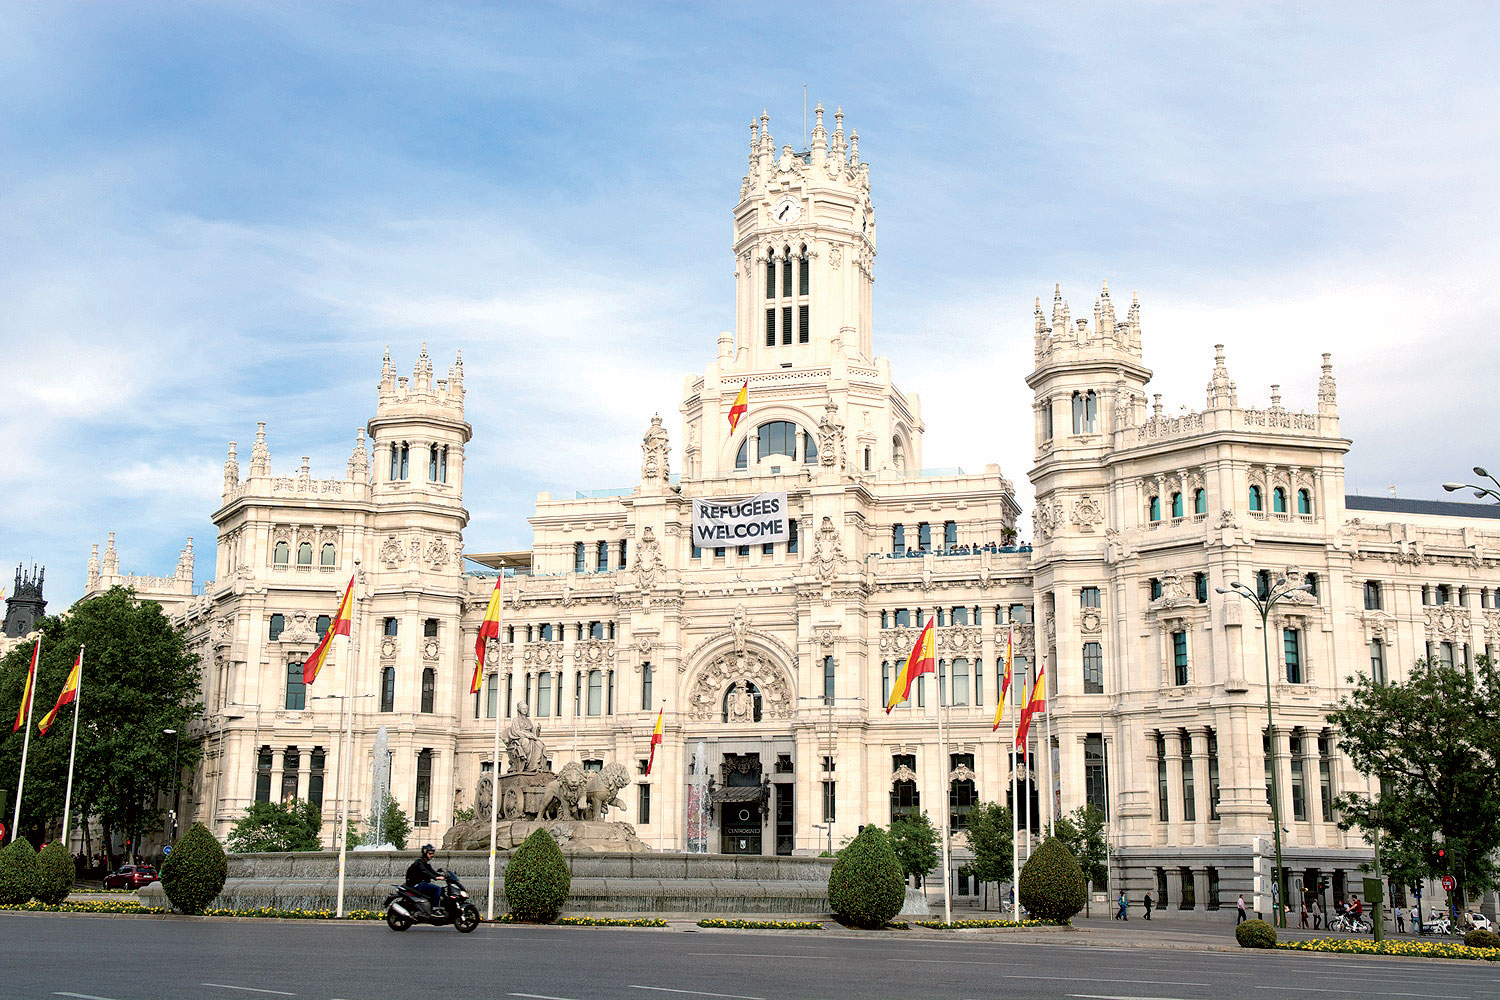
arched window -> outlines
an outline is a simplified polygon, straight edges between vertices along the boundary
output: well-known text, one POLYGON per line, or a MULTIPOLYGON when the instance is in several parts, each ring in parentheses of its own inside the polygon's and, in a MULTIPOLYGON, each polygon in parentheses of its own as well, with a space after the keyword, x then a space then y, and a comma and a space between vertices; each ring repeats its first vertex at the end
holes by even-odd
POLYGON ((393 482, 399 480, 400 462, 400 446, 393 443, 390 450, 390 461, 389 480, 393 482))
POLYGON ((1194 514, 1206 514, 1207 510, 1206 491, 1202 488, 1197 488, 1194 492, 1194 514))
POLYGON ((445 445, 441 448, 439 463, 439 477, 440 481, 446 483, 448 479, 448 461, 449 447, 445 445))
POLYGON ((320 564, 324 567, 334 567, 336 560, 336 548, 333 542, 324 542, 321 549, 320 564))
POLYGON ((789 421, 773 421, 761 425, 758 429, 758 448, 757 461, 763 460, 769 456, 777 454, 795 458, 797 426, 789 421))
POLYGON ((271 614, 269 621, 269 626, 268 637, 270 641, 277 641, 285 629, 285 617, 282 613, 271 614))
POLYGON ((892 443, 893 450, 892 457, 893 466, 897 472, 903 472, 905 469, 905 452, 900 437, 895 437, 892 443))
POLYGON ((409 457, 410 447, 408 442, 402 442, 399 448, 399 478, 404 481, 409 478, 409 457))
POLYGON ((816 439, 810 432, 802 432, 804 447, 804 464, 817 464, 818 458, 818 451, 816 439))
POLYGON ((1254 512, 1263 511, 1261 487, 1252 484, 1249 488, 1248 500, 1250 511, 1254 512))
POLYGON ((809 259, 807 245, 801 245, 800 256, 799 279, 799 295, 805 296, 809 294, 810 290, 809 259))
POLYGON ((382 677, 380 701, 380 711, 385 713, 394 712, 395 691, 396 671, 394 666, 385 666, 382 671, 382 677))
POLYGON ((765 283, 765 295, 766 299, 775 299, 775 286, 776 264, 774 255, 774 251, 768 251, 766 262, 765 283))
POLYGON ((581 542, 575 542, 574 553, 574 571, 577 573, 583 573, 587 572, 587 561, 585 543, 581 542))
POLYGON ((595 669, 589 671, 587 679, 587 696, 586 709, 587 715, 593 717, 600 716, 602 712, 603 692, 603 674, 601 670, 595 669))
POLYGON ((324 614, 318 616, 316 620, 316 632, 321 640, 326 635, 331 624, 331 616, 324 614))
POLYGON ((429 481, 438 481, 439 452, 439 446, 433 443, 429 450, 429 464, 428 475, 429 481))
POLYGON ((797 519, 793 518, 789 518, 789 536, 787 546, 787 553, 796 555, 799 551, 799 523, 797 519))
POLYGON ((1085 406, 1083 393, 1074 390, 1071 397, 1072 407, 1072 430, 1074 434, 1080 434, 1084 432, 1085 414, 1085 406))
POLYGON ((790 245, 785 245, 782 250, 782 286, 781 293, 783 297, 791 297, 793 293, 793 262, 792 251, 790 245))
POLYGON ((1171 496, 1171 502, 1172 518, 1182 517, 1184 513, 1183 502, 1183 498, 1181 492, 1174 492, 1171 496))
POLYGON ((741 444, 736 455, 735 467, 738 470, 748 469, 748 454, 749 438, 747 437, 741 444))
POLYGON ((743 685, 747 689, 751 700, 753 722, 760 722, 762 718, 762 696, 757 686, 750 681, 741 681, 727 689, 721 704, 722 721, 729 722, 729 708, 731 696, 739 694, 739 685, 743 685))
POLYGON ((434 712, 436 670, 430 667, 424 669, 421 681, 421 696, 420 711, 425 714, 434 712))
POLYGON ((1273 512, 1278 513, 1285 513, 1287 509, 1286 504, 1286 490, 1280 487, 1276 487, 1273 491, 1273 512))
POLYGON ((306 687, 304 681, 304 670, 302 662, 289 662, 287 668, 284 708, 289 711, 301 711, 305 709, 306 687))
POLYGON ((1161 520, 1161 506, 1159 496, 1150 496, 1148 505, 1149 511, 1149 521, 1155 522, 1161 520))
POLYGON ((273 563, 279 565, 284 565, 288 563, 289 559, 290 550, 288 542, 283 540, 275 543, 273 550, 273 563))
POLYGON ((311 542, 300 542, 297 552, 297 564, 300 566, 308 566, 312 565, 313 559, 313 548, 311 542))
MULTIPOLYGON (((949 792, 950 825, 953 830, 966 829, 968 812, 979 800, 973 779, 951 780, 949 792)), ((962 765, 973 771, 974 754, 951 754, 954 771, 962 765)))
POLYGON ((1303 515, 1309 515, 1312 513, 1310 492, 1306 489, 1299 489, 1297 493, 1297 513, 1303 515))

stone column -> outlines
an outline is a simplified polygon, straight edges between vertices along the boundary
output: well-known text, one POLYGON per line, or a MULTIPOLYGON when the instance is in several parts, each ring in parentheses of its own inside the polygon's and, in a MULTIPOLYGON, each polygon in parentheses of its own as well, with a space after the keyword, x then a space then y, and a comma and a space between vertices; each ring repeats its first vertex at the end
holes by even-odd
POLYGON ((1208 832, 1211 812, 1210 803, 1208 748, 1208 731, 1201 728, 1191 732, 1191 759, 1189 764, 1193 769, 1194 778, 1195 822, 1194 836, 1197 844, 1204 845, 1209 842, 1208 832))
POLYGON ((1286 831, 1282 836, 1283 850, 1291 845, 1297 838, 1297 827, 1292 810, 1291 777, 1290 730, 1278 724, 1273 738, 1272 749, 1281 794, 1279 803, 1281 824, 1286 831))
POLYGON ((1181 746, 1177 733, 1166 734, 1165 743, 1169 809, 1169 821, 1166 825, 1166 840, 1169 845, 1179 845, 1188 841, 1190 835, 1183 825, 1185 814, 1183 791, 1183 769, 1184 763, 1181 752, 1181 746))

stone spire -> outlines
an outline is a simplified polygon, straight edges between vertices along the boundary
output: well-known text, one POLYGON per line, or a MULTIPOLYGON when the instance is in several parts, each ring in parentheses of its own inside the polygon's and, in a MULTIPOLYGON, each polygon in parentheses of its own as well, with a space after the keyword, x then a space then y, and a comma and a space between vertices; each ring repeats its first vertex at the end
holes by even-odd
POLYGON ((1236 385, 1229 377, 1225 361, 1224 344, 1215 344, 1216 355, 1213 375, 1207 387, 1207 408, 1212 409, 1237 406, 1237 398, 1236 385))
POLYGON ((841 160, 846 156, 846 139, 843 124, 844 114, 841 107, 837 107, 834 115, 836 124, 832 139, 831 156, 841 160))
POLYGON ((346 468, 346 478, 358 483, 367 483, 369 463, 364 427, 356 427, 356 441, 346 468))
POLYGON ((387 393, 393 390, 395 386, 396 376, 395 369, 391 357, 389 345, 387 345, 384 354, 380 384, 380 390, 387 393))
POLYGON ((228 445, 228 450, 224 470, 223 495, 227 497, 238 488, 240 471, 237 459, 236 442, 230 441, 228 445))
POLYGON ((427 349, 427 345, 424 340, 414 368, 413 379, 413 386, 415 391, 421 393, 429 392, 431 389, 433 369, 427 349))
POLYGON ((91 591, 95 590, 99 584, 100 571, 99 546, 95 542, 91 548, 91 552, 88 562, 86 590, 91 591))
POLYGON ((262 421, 257 424, 256 438, 253 445, 249 472, 250 478, 268 476, 270 472, 270 460, 265 431, 266 423, 262 421))
POLYGON ((1107 278, 1102 284, 1102 290, 1095 306, 1095 328, 1100 336, 1113 339, 1115 333, 1116 321, 1113 306, 1108 287, 1107 278))
POLYGON ((109 532, 105 551, 102 560, 102 572, 104 576, 118 576, 118 553, 116 549, 114 532, 109 532))
POLYGON ((1336 384, 1332 371, 1331 353, 1322 353, 1321 375, 1318 386, 1318 399, 1320 412, 1326 415, 1336 415, 1337 409, 1336 384))
POLYGON ((1051 330, 1056 331, 1065 331, 1068 325, 1067 320, 1067 307, 1061 295, 1060 283, 1055 283, 1051 322, 1051 330))
POLYGON ((820 101, 815 108, 815 125, 811 132, 810 139, 810 146, 816 158, 821 158, 827 155, 827 132, 823 121, 824 109, 820 101))

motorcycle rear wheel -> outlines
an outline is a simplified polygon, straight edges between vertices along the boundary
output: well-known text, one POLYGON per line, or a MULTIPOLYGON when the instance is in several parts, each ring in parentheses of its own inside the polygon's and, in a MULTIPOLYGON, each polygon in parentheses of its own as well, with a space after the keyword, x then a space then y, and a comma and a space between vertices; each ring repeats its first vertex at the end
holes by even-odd
POLYGON ((471 904, 465 906, 456 917, 454 925, 460 933, 469 933, 475 930, 480 922, 480 917, 476 907, 471 904))
POLYGON ((393 908, 387 910, 386 921, 391 930, 399 932, 407 930, 412 924, 411 919, 399 913, 393 908))

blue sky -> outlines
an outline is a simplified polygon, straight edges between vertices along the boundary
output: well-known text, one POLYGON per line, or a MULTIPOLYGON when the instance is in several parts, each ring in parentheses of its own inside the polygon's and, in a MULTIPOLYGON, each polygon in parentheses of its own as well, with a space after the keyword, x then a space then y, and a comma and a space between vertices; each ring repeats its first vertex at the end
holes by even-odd
POLYGON ((1292 409, 1313 407, 1320 352, 1334 352, 1352 490, 1430 497, 1473 464, 1499 464, 1481 408, 1496 381, 1500 322, 1500 12, 1491 4, 1053 4, 911 5, 134 3, 0 3, 0 343, 9 391, 0 418, 0 570, 43 561, 54 609, 80 594, 89 545, 116 531, 124 570, 166 574, 190 534, 207 579, 226 441, 238 440, 244 462, 257 420, 267 420, 274 469, 288 473, 309 454, 315 475, 341 474, 355 431, 371 414, 384 346, 406 371, 425 340, 440 369, 462 348, 468 377, 470 551, 526 546, 535 492, 625 486, 638 477, 638 438, 656 410, 675 434, 682 376, 701 369, 733 317, 729 212, 744 170, 750 118, 768 108, 777 143, 799 140, 803 88, 859 130, 880 223, 875 339, 905 389, 923 395, 927 466, 999 464, 1022 487, 1030 460, 1031 302, 1058 281, 1079 315, 1107 277, 1117 301, 1141 294, 1146 356, 1169 412, 1201 407, 1216 342, 1224 342, 1242 403, 1263 405, 1275 381, 1292 409))

